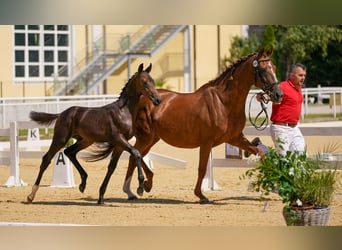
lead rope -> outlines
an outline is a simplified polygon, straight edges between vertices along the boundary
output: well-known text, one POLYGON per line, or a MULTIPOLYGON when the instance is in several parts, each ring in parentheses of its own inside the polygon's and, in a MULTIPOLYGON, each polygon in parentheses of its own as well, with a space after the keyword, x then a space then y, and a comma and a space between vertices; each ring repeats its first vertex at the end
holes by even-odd
POLYGON ((266 104, 270 101, 264 97, 264 93, 263 92, 259 92, 261 93, 254 94, 250 100, 249 105, 249 120, 250 122, 255 128, 256 129, 260 131, 264 130, 268 125, 269 122, 267 110, 267 106, 264 104, 266 104), (254 121, 252 121, 251 115, 250 113, 251 109, 251 105, 253 98, 255 98, 256 95, 259 95, 261 98, 260 104, 261 106, 261 110, 254 119, 254 121), (263 112, 264 114, 265 112, 265 119, 262 121, 260 125, 257 125, 257 120, 263 112))

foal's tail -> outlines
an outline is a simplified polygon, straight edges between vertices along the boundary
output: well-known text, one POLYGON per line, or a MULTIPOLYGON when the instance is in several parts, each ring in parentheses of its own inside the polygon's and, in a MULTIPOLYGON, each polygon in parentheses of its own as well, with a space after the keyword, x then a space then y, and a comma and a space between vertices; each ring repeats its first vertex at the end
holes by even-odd
POLYGON ((89 162, 93 162, 101 160, 106 158, 113 152, 114 148, 113 144, 109 143, 105 142, 107 143, 94 143, 89 149, 88 147, 88 151, 84 157, 83 155, 83 159, 89 162))
POLYGON ((52 122, 58 118, 60 114, 52 114, 43 112, 39 112, 31 111, 29 117, 30 115, 31 120, 35 121, 36 122, 41 125, 47 125, 47 126, 51 124, 52 122))

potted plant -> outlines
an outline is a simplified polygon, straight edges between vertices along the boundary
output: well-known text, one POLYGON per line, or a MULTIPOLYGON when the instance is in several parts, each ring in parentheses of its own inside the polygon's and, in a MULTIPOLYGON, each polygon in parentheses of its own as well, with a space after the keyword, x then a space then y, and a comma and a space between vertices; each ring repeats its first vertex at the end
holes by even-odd
POLYGON ((242 177, 247 177, 251 178, 251 186, 253 190, 261 193, 261 199, 273 192, 276 193, 281 197, 284 204, 283 215, 287 225, 327 225, 330 213, 330 205, 336 186, 336 167, 323 159, 322 154, 318 154, 315 158, 309 157, 306 153, 294 152, 288 151, 285 155, 279 154, 274 148, 270 147, 264 158, 257 158, 255 168, 247 170, 242 177))

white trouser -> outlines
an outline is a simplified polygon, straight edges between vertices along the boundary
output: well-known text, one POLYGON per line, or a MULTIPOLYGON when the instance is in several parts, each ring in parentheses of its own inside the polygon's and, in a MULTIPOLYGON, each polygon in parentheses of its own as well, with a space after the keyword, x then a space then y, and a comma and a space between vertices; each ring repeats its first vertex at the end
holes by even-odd
POLYGON ((270 133, 276 149, 279 153, 284 155, 288 151, 294 151, 305 152, 305 141, 303 136, 298 126, 292 127, 280 125, 271 124, 270 129, 270 133))

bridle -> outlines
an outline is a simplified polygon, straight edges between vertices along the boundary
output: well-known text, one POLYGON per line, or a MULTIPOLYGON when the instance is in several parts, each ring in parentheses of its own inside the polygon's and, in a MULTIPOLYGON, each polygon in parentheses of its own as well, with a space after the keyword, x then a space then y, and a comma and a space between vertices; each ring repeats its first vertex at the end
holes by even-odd
POLYGON ((265 69, 261 68, 260 70, 259 65, 260 64, 258 63, 271 61, 271 59, 269 58, 265 58, 261 59, 255 59, 252 64, 254 69, 255 83, 254 83, 256 86, 258 76, 263 86, 263 89, 267 95, 271 96, 272 90, 275 84, 276 86, 277 82, 276 82, 269 84, 265 82, 263 76, 262 78, 262 74, 265 72, 268 73, 265 69))
POLYGON ((267 111, 267 106, 264 104, 266 104, 270 101, 263 95, 266 93, 260 92, 255 94, 254 94, 250 100, 249 105, 249 120, 250 122, 255 128, 256 129, 260 131, 264 130, 268 125, 269 121, 269 119, 267 111), (261 110, 255 117, 253 121, 252 120, 250 112, 253 98, 255 98, 256 95, 259 95, 261 100, 260 99, 261 110), (260 116, 263 113, 265 113, 265 117, 263 121, 262 121, 260 125, 257 125, 257 121, 260 116))
MULTIPOLYGON (((249 120, 252 125, 258 130, 264 130, 267 126, 269 121, 268 117, 267 108, 266 104, 270 101, 264 96, 265 92, 268 96, 271 96, 274 85, 279 84, 276 82, 269 84, 265 82, 263 77, 262 76, 263 72, 269 73, 264 69, 260 69, 259 67, 259 63, 262 62, 267 62, 272 60, 269 58, 264 58, 262 59, 254 59, 253 64, 255 78, 255 82, 254 84, 256 85, 258 76, 263 86, 263 92, 258 93, 254 95, 253 96, 250 100, 249 107, 249 120), (259 95, 260 99, 261 110, 254 119, 254 121, 252 121, 250 113, 252 100, 257 95, 259 95), (260 126, 256 124, 258 119, 262 113, 265 113, 265 119, 261 122, 260 126)), ((256 57, 258 56, 257 54, 256 57)))

